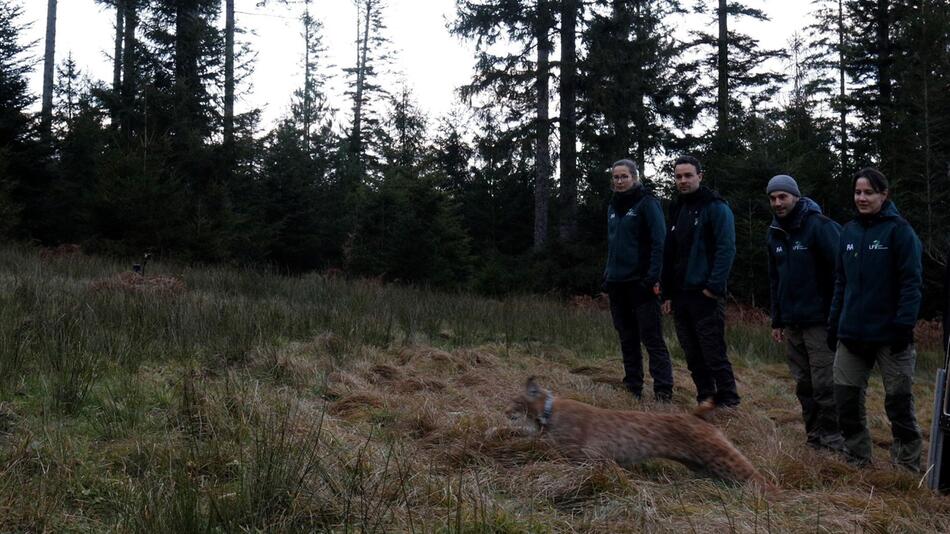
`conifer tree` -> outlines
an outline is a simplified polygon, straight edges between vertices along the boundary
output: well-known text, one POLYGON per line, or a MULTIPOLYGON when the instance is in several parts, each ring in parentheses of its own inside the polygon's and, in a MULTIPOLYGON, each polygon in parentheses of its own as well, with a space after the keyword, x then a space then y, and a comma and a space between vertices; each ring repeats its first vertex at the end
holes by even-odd
POLYGON ((385 0, 354 0, 357 11, 356 65, 343 70, 352 79, 346 93, 352 98, 352 120, 346 152, 348 168, 343 172, 358 184, 366 181, 371 171, 376 167, 378 154, 373 151, 374 137, 379 124, 378 105, 387 99, 388 94, 378 81, 378 77, 387 67, 390 60, 389 41, 385 35, 384 12, 386 8, 385 0))
POLYGON ((882 126, 882 143, 886 142, 882 163, 892 169, 888 176, 895 184, 895 197, 922 240, 925 252, 930 259, 941 260, 947 253, 946 236, 950 229, 950 101, 950 6, 945 1, 921 0, 907 5, 895 3, 890 38, 891 63, 888 67, 893 77, 890 87, 890 107, 881 111, 882 121, 890 113, 890 123, 882 126))
POLYGON ((849 181, 850 171, 850 157, 848 117, 850 107, 848 87, 848 78, 846 70, 845 43, 849 30, 845 9, 845 0, 816 0, 812 16, 815 21, 806 28, 805 57, 804 61, 814 73, 814 77, 808 81, 814 94, 834 111, 836 118, 835 148, 838 154, 833 180, 834 184, 833 202, 829 206, 834 213, 840 206, 847 203, 845 184, 849 181))
POLYGON ((715 35, 705 31, 697 32, 693 44, 698 47, 703 56, 701 72, 716 73, 716 77, 699 76, 706 97, 701 100, 708 110, 716 109, 717 133, 727 145, 736 143, 730 127, 734 117, 743 113, 745 109, 758 109, 762 103, 770 101, 777 92, 784 76, 768 69, 768 59, 784 57, 784 52, 763 48, 755 38, 735 30, 729 30, 739 20, 746 19, 768 21, 768 16, 761 10, 739 1, 717 0, 714 10, 710 8, 711 1, 700 5, 701 11, 712 19, 719 31, 715 35))
POLYGON ((29 155, 31 149, 30 124, 27 108, 34 100, 28 91, 27 75, 33 65, 28 55, 29 46, 21 41, 25 25, 22 21, 22 6, 16 2, 0 3, 0 233, 7 236, 19 225, 27 186, 25 182, 30 176, 31 161, 29 155))
POLYGON ((426 120, 413 101, 408 90, 404 86, 386 118, 383 157, 383 178, 378 189, 369 197, 359 215, 359 222, 350 245, 349 268, 360 273, 384 276, 388 279, 416 283, 428 283, 439 286, 458 286, 467 282, 471 266, 469 243, 454 204, 448 195, 436 186, 445 180, 431 164, 432 159, 428 154, 431 148, 426 141, 426 120))
POLYGON ((576 45, 578 29, 578 17, 583 16, 582 9, 583 3, 576 0, 560 0, 560 57, 559 66, 560 70, 559 83, 560 114, 558 122, 559 140, 559 192, 558 197, 559 213, 559 237, 562 242, 570 242, 577 239, 577 187, 578 183, 576 110, 577 106, 577 54, 576 45))
POLYGON ((529 113, 534 119, 528 124, 522 123, 521 130, 534 139, 534 211, 533 248, 539 252, 546 245, 548 234, 549 196, 551 175, 550 120, 549 112, 552 40, 558 6, 554 0, 464 0, 459 2, 459 14, 451 29, 456 34, 475 41, 477 48, 477 71, 473 83, 462 89, 463 97, 470 98, 482 94, 493 94, 492 105, 501 106, 513 117, 523 117, 529 113))
POLYGON ((584 144, 582 159, 590 181, 589 192, 599 211, 609 191, 605 171, 614 160, 631 156, 644 172, 648 159, 657 166, 654 159, 683 147, 682 132, 688 130, 697 117, 697 86, 692 82, 697 66, 684 59, 685 44, 675 39, 672 24, 683 12, 678 2, 665 0, 609 0, 601 3, 594 11, 584 37, 588 52, 582 64, 581 87, 581 138, 584 144))

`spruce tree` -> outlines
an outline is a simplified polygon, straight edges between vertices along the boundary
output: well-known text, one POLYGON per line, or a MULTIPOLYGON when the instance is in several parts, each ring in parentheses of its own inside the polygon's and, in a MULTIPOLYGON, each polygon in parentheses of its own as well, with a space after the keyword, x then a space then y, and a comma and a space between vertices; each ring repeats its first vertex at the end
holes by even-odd
POLYGON ((377 170, 378 153, 374 151, 374 145, 378 145, 374 136, 378 132, 380 104, 386 101, 389 95, 378 81, 378 76, 387 69, 390 59, 389 41, 385 34, 384 14, 386 7, 385 0, 356 0, 357 16, 356 65, 343 69, 350 79, 346 94, 352 98, 352 118, 346 149, 346 166, 342 171, 355 186, 371 182, 370 177, 377 170))
POLYGON ((697 116, 697 87, 692 81, 697 67, 684 58, 686 44, 674 38, 673 22, 684 13, 678 2, 673 0, 604 0, 594 12, 584 37, 588 52, 581 66, 581 138, 584 144, 582 159, 589 183, 588 190, 591 202, 604 209, 610 186, 605 172, 613 161, 626 157, 634 159, 644 173, 648 161, 658 168, 658 159, 683 147, 682 133, 691 127, 697 116))
POLYGON ((32 197, 27 181, 32 175, 32 164, 30 154, 33 149, 30 128, 30 118, 26 110, 34 100, 28 91, 27 76, 32 66, 32 61, 28 54, 31 46, 22 42, 22 33, 26 27, 22 20, 22 6, 16 2, 0 3, 0 234, 9 235, 21 224, 20 218, 27 196, 32 197))
POLYGON ((432 164, 431 148, 426 139, 426 120, 413 101, 408 90, 403 88, 386 118, 384 138, 388 141, 383 150, 383 177, 378 189, 371 194, 359 214, 359 222, 350 244, 349 269, 362 274, 381 275, 391 280, 447 286, 458 286, 467 283, 471 267, 468 239, 451 198, 437 186, 445 180, 432 164))
POLYGON ((549 111, 551 67, 550 55, 553 49, 552 34, 555 28, 558 3, 552 0, 465 0, 458 3, 459 9, 458 17, 451 28, 454 33, 475 42, 477 49, 476 73, 474 81, 462 90, 462 96, 469 99, 482 95, 491 95, 489 106, 498 106, 515 122, 519 124, 522 135, 530 136, 534 142, 534 210, 533 247, 536 252, 544 248, 548 238, 549 202, 551 174, 550 120, 549 111), (526 115, 533 118, 530 122, 525 120, 526 115))
POLYGON ((882 120, 886 113, 891 114, 891 123, 881 133, 891 132, 881 140, 887 143, 883 155, 883 163, 891 169, 889 177, 894 184, 895 198, 921 239, 929 259, 941 260, 947 253, 945 237, 950 231, 950 119, 950 9, 948 3, 932 0, 921 0, 900 7, 895 16, 897 23, 890 29, 892 58, 890 69, 894 73, 890 89, 891 101, 889 110, 882 110, 882 120))

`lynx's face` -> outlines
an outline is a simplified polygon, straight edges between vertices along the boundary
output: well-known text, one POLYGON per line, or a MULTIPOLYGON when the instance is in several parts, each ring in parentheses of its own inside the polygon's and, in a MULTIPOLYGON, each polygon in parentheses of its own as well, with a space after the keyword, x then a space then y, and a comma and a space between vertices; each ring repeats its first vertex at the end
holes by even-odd
POLYGON ((513 398, 504 412, 513 427, 527 429, 532 431, 537 430, 537 420, 541 415, 543 411, 544 401, 544 394, 534 381, 532 377, 525 386, 525 390, 513 398))

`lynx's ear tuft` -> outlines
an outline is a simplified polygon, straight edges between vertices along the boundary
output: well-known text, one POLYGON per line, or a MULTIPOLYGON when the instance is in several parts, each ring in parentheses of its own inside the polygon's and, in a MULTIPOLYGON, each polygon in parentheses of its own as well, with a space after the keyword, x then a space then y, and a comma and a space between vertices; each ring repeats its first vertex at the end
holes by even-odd
POLYGON ((527 380, 525 384, 525 393, 528 398, 535 399, 540 397, 543 393, 541 388, 538 384, 534 376, 530 376, 527 380))

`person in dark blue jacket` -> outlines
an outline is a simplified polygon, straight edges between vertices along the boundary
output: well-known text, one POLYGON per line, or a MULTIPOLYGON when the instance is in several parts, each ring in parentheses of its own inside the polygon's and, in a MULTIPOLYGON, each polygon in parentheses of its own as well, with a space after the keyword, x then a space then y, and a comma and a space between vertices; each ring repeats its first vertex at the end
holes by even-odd
POLYGON ((623 383, 636 399, 641 398, 644 378, 641 348, 641 340, 647 349, 655 399, 660 402, 669 402, 672 398, 673 383, 672 364, 662 333, 659 297, 659 279, 661 274, 665 236, 665 222, 658 200, 646 190, 639 180, 636 162, 626 159, 616 162, 612 167, 612 185, 614 192, 608 208, 608 257, 604 275, 614 325, 619 335, 625 374, 623 383))
POLYGON ((922 246, 916 234, 891 201, 887 180, 877 169, 865 168, 855 174, 853 181, 854 201, 859 215, 844 227, 839 243, 835 287, 829 319, 828 346, 837 350, 834 368, 835 398, 839 416, 839 427, 844 437, 846 457, 853 465, 864 466, 871 462, 871 440, 866 421, 865 392, 874 363, 879 365, 885 389, 885 411, 891 425, 893 439, 890 451, 892 463, 915 472, 920 470, 922 439, 915 413, 912 389, 916 359, 913 334, 921 303, 922 269, 922 246))
POLYGON ((710 398, 720 407, 737 407, 740 401, 731 364, 727 356, 725 338, 724 303, 727 281, 736 252, 734 218, 731 209, 717 193, 701 185, 703 174, 699 161, 691 156, 682 156, 674 161, 674 179, 679 195, 671 206, 663 266, 662 292, 666 300, 662 306, 665 313, 673 312, 677 336, 684 351, 688 367, 697 389, 697 400, 701 402, 710 398))
POLYGON ((801 405, 808 446, 839 451, 843 445, 843 439, 838 429, 837 414, 834 396, 833 367, 835 353, 826 346, 828 316, 833 290, 836 252, 841 229, 840 225, 822 214, 819 206, 809 198, 802 197, 797 182, 789 175, 777 175, 769 181, 766 189, 774 215, 767 237, 771 302, 772 336, 777 343, 786 342, 789 369, 796 383, 795 391, 801 405))

